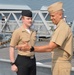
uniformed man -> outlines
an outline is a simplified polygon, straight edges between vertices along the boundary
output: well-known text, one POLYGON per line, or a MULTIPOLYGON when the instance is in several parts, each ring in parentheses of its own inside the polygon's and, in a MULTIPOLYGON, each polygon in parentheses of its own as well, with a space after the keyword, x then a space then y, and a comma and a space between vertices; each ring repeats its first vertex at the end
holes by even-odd
POLYGON ((14 53, 15 53, 14 49, 15 51, 14 47, 17 45, 19 45, 23 43, 23 41, 26 41, 30 46, 34 46, 36 38, 36 32, 30 28, 32 24, 32 12, 29 10, 23 10, 21 14, 22 14, 22 25, 17 29, 13 32, 10 44, 10 54, 11 68, 12 71, 17 72, 17 75, 36 75, 36 62, 35 55, 34 51, 30 52, 30 51, 23 52, 25 51, 20 51, 18 48, 18 54, 16 60, 15 60, 14 56, 15 58, 14 53))
POLYGON ((48 11, 50 15, 52 22, 57 26, 52 36, 48 45, 42 46, 35 46, 33 47, 29 46, 26 42, 25 44, 16 46, 16 48, 17 48, 23 51, 30 50, 30 51, 43 52, 52 52, 52 75, 70 75, 71 69, 71 62, 73 51, 72 52, 73 45, 72 47, 73 43, 72 44, 73 40, 73 36, 70 28, 68 24, 67 26, 67 23, 64 21, 63 16, 64 15, 63 12, 64 14, 63 9, 63 3, 61 2, 57 2, 53 4, 48 7, 48 11))

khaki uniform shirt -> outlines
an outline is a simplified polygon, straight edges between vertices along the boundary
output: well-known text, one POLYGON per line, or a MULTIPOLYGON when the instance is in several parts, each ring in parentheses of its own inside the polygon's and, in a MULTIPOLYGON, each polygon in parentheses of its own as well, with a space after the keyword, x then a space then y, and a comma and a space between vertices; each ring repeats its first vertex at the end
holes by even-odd
MULTIPOLYGON (((25 30, 23 26, 19 27, 21 28, 16 29, 13 33, 10 44, 10 46, 14 46, 18 45, 23 44, 23 41, 27 42, 30 46, 34 46, 36 39, 36 32, 32 30, 31 29, 31 33, 29 33, 25 30)), ((30 56, 34 55, 34 52, 26 51, 22 51, 18 50, 18 53, 19 55, 30 56)))
POLYGON ((50 41, 51 41, 57 44, 58 45, 60 46, 54 50, 53 49, 52 56, 52 60, 54 61, 58 61, 61 60, 59 61, 64 60, 71 60, 72 55, 73 51, 72 53, 73 43, 73 38, 71 30, 69 26, 70 25, 66 25, 68 24, 62 19, 58 24, 57 27, 54 32, 52 36, 50 41))

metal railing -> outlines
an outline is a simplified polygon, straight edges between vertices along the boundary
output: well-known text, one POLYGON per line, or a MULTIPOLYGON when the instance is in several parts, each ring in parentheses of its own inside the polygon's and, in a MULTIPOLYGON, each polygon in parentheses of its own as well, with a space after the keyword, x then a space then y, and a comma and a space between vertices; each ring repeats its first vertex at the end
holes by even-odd
MULTIPOLYGON (((10 60, 2 59, 0 59, 0 75, 16 75, 16 73, 11 71, 11 69, 10 60)), ((47 65, 40 63, 36 62, 37 66, 37 75, 51 75, 51 65, 47 65)), ((72 75, 74 75, 74 67, 72 67, 71 74, 72 75)))
MULTIPOLYGON (((51 21, 50 22, 48 16, 49 18, 49 16, 47 11, 34 10, 33 12, 32 10, 33 14, 33 26, 31 27, 34 27, 38 34, 36 35, 41 36, 46 36, 46 35, 50 37, 52 33, 52 29, 53 31, 54 26, 51 21)), ((6 21, 4 22, 1 21, 3 20, 0 20, 0 33, 4 33, 2 32, 7 33, 8 33, 12 32, 21 25, 22 21, 21 20, 21 11, 0 11, 0 14, 2 15, 2 13, 5 17, 6 16, 6 21), (14 18, 12 21, 12 16, 14 18), (9 15, 6 15, 7 13, 9 15), (17 14, 19 14, 19 18, 18 15, 17 14)), ((0 17, 3 17, 1 16, 0 17)))

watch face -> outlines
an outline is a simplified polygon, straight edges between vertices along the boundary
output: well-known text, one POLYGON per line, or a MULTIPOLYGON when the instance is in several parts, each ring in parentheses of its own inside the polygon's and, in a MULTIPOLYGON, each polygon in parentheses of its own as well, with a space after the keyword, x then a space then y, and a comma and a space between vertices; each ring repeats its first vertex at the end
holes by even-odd
POLYGON ((34 47, 32 46, 30 50, 30 52, 33 52, 34 51, 34 47))

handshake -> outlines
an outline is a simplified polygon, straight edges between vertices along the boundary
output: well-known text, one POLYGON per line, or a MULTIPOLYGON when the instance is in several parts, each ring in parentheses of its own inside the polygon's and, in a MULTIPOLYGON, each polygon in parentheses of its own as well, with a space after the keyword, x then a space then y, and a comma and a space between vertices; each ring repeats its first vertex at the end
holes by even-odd
POLYGON ((30 52, 34 51, 34 47, 29 45, 28 44, 27 42, 23 42, 23 44, 19 45, 18 45, 15 47, 21 51, 30 51, 30 52))

